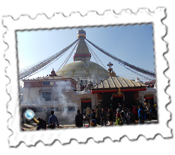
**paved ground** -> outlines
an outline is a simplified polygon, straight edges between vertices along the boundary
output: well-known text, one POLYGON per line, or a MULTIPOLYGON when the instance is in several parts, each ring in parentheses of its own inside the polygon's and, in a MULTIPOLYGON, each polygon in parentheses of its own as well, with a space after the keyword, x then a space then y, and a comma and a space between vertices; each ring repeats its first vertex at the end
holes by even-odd
MULTIPOLYGON (((36 123, 26 124, 27 123, 23 124, 22 128, 26 131, 31 131, 36 130, 37 126, 37 124, 36 123)), ((76 128, 75 125, 76 124, 72 124, 62 125, 60 123, 60 128, 65 128, 63 129, 70 128, 76 128)), ((145 121, 145 124, 151 124, 158 123, 158 121, 156 120, 152 120, 150 121, 145 121)), ((85 123, 85 125, 87 128, 89 124, 87 123, 85 123)), ((98 125, 96 126, 100 126, 102 125, 98 125)), ((58 129, 57 127, 56 129, 58 129)))

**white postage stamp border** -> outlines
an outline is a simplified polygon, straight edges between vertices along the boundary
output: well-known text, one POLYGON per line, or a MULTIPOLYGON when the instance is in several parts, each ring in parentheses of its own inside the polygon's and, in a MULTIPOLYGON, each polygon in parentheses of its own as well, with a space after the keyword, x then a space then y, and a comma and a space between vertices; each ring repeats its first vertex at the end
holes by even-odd
POLYGON ((168 51, 167 42, 163 39, 167 32, 167 27, 163 23, 163 21, 166 17, 166 9, 162 7, 158 7, 152 12, 146 8, 142 8, 134 13, 129 9, 122 10, 118 13, 114 10, 106 10, 102 15, 94 11, 89 11, 85 16, 78 12, 71 13, 68 17, 61 13, 54 13, 53 16, 49 17, 45 14, 39 14, 32 18, 28 15, 21 15, 19 18, 15 19, 10 15, 4 16, 2 23, 6 30, 3 35, 4 42, 7 46, 5 53, 5 58, 4 60, 9 62, 5 69, 5 76, 10 80, 6 87, 9 100, 7 103, 7 111, 12 115, 8 120, 8 129, 12 131, 11 135, 9 135, 9 146, 14 147, 18 146, 22 141, 28 146, 32 146, 37 144, 37 142, 42 141, 43 143, 48 145, 57 140, 62 144, 68 144, 72 139, 76 139, 80 143, 86 143, 91 137, 96 142, 104 141, 105 138, 109 138, 113 141, 120 141, 122 137, 126 136, 130 140, 137 140, 139 136, 143 136, 147 139, 154 139, 158 134, 165 138, 172 137, 172 129, 168 127, 168 123, 171 119, 171 112, 167 110, 166 106, 170 103, 170 96, 165 92, 169 84, 169 78, 165 76, 164 72, 168 67, 168 63, 164 56, 164 54, 168 51), (156 72, 157 95, 158 101, 158 109, 159 123, 155 124, 135 125, 111 127, 104 127, 73 129, 65 129, 41 131, 28 131, 22 132, 20 128, 20 113, 19 96, 18 67, 18 55, 16 47, 16 31, 38 29, 58 29, 78 27, 95 27, 114 25, 143 24, 152 23, 154 31, 153 37, 154 41, 155 60, 156 72))

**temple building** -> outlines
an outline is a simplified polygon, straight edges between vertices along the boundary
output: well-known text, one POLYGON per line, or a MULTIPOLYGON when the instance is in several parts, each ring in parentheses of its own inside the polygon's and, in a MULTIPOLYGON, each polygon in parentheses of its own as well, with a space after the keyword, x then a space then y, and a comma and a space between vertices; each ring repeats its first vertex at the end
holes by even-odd
POLYGON ((117 76, 116 75, 111 67, 113 64, 110 63, 108 64, 109 68, 109 72, 108 76, 99 83, 94 86, 93 85, 92 91, 91 89, 92 94, 98 94, 98 100, 101 100, 101 106, 104 107, 113 107, 115 110, 118 106, 118 103, 121 103, 126 105, 124 106, 131 107, 133 103, 134 105, 138 104, 139 94, 140 91, 146 91, 146 86, 145 84, 134 81, 124 78, 117 76))
MULTIPOLYGON (((76 86, 77 82, 74 80, 70 78, 66 78, 57 76, 54 70, 53 70, 49 76, 41 77, 30 79, 23 80, 24 84, 23 90, 23 94, 21 98, 22 117, 26 109, 30 108, 31 109, 35 112, 35 117, 40 117, 46 120, 47 120, 50 115, 50 110, 54 110, 56 115, 58 116, 60 121, 62 121, 66 120, 66 116, 61 114, 63 113, 61 112, 66 111, 66 113, 70 113, 70 115, 74 113, 75 113, 77 107, 73 104, 71 100, 73 97, 71 93, 72 91, 73 93, 75 89, 76 91, 76 86)), ((65 122, 68 123, 70 122, 65 122)))
POLYGON ((141 103, 148 102, 151 104, 153 104, 157 103, 157 89, 155 84, 154 87, 151 87, 147 86, 145 91, 140 91, 139 94, 139 99, 141 103))
MULTIPOLYGON (((32 109, 35 113, 35 117, 40 117, 46 120, 48 120, 48 119, 50 115, 50 111, 53 110, 55 111, 55 115, 59 118, 59 122, 63 124, 74 124, 74 118, 77 109, 80 109, 83 114, 85 114, 85 109, 86 109, 88 105, 90 108, 94 108, 94 106, 98 104, 97 94, 91 94, 90 88, 91 89, 93 85, 91 82, 88 83, 86 88, 82 91, 77 91, 78 82, 71 78, 59 77, 61 76, 56 75, 55 71, 53 69, 51 73, 51 74, 47 76, 40 77, 31 79, 26 79, 22 81, 24 82, 23 93, 21 99, 22 117, 26 109, 32 109)), ((23 118, 25 122, 25 118, 23 117, 23 118)))

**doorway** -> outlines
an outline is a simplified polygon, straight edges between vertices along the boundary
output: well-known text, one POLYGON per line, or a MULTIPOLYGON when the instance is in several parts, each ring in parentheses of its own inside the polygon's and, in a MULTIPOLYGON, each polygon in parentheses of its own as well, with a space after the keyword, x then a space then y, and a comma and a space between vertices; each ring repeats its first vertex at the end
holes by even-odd
POLYGON ((86 114, 85 108, 86 109, 88 107, 90 107, 92 110, 91 99, 81 99, 81 112, 82 114, 86 114))
POLYGON ((148 94, 144 95, 145 102, 150 103, 152 106, 154 103, 154 99, 152 94, 148 94))
POLYGON ((113 103, 112 107, 114 110, 115 112, 118 107, 119 102, 121 105, 123 102, 123 97, 113 97, 113 103))

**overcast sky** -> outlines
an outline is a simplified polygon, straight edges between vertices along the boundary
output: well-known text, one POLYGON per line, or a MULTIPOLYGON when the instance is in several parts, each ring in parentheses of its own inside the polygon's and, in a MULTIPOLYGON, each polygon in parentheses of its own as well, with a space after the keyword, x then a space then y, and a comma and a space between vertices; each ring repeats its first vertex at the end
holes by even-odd
MULTIPOLYGON (((150 71, 155 71, 154 44, 153 28, 153 24, 144 24, 140 25, 115 26, 101 27, 96 27, 91 28, 89 27, 83 29, 86 31, 86 38, 107 52, 131 64, 150 71)), ((72 29, 57 29, 47 30, 21 31, 17 31, 17 44, 19 63, 19 70, 37 63, 43 60, 60 51, 69 45, 77 39, 77 34, 78 28, 74 28, 72 29)), ((126 78, 130 79, 134 79, 138 77, 144 82, 149 80, 143 78, 137 75, 126 69, 122 66, 116 61, 109 57, 105 55, 90 45, 93 50, 100 59, 108 70, 107 64, 110 62, 114 64, 113 69, 117 75, 126 78)), ((56 71, 62 64, 71 52, 73 48, 69 49, 62 57, 55 62, 50 65, 45 69, 29 78, 34 78, 40 76, 45 76, 51 72, 52 68, 56 71)), ((69 60, 67 64, 73 61, 73 54, 69 60)), ((96 62, 92 55, 91 61, 96 62)), ((99 65, 104 66, 100 63, 99 61, 99 65)))

